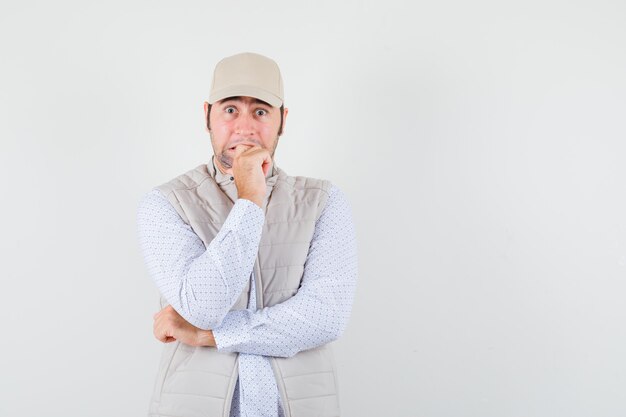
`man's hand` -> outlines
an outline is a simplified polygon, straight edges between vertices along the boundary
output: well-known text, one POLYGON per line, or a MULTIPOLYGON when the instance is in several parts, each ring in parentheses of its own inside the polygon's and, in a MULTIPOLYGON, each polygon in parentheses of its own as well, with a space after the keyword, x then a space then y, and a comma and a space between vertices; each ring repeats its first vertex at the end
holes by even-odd
POLYGON ((266 192, 266 184, 265 177, 268 171, 271 167, 272 160, 268 151, 260 146, 242 145, 238 145, 235 149, 235 155, 233 159, 233 174, 238 193, 238 197, 247 199, 262 207, 266 192))
POLYGON ((156 338, 160 341, 166 343, 172 342, 177 340, 183 343, 193 346, 216 346, 212 331, 210 330, 204 330, 196 327, 187 322, 183 317, 178 314, 171 305, 168 305, 153 316, 154 320, 153 331, 156 338))

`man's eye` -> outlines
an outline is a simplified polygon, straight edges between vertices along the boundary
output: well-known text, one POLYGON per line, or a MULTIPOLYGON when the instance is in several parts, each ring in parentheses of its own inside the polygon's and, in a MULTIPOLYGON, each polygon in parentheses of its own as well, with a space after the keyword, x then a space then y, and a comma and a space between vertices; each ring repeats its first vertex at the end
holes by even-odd
POLYGON ((257 115, 262 116, 267 114, 267 111, 262 109, 258 109, 257 111, 257 115))
POLYGON ((235 110, 234 107, 230 106, 228 107, 224 110, 228 113, 234 113, 235 110))

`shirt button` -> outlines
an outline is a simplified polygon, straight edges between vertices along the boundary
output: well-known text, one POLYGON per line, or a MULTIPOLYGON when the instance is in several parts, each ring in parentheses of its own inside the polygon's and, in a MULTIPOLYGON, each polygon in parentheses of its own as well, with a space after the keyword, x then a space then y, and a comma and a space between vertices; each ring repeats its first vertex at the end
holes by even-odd
POLYGON ((234 177, 232 176, 231 175, 230 180, 234 180, 234 177))

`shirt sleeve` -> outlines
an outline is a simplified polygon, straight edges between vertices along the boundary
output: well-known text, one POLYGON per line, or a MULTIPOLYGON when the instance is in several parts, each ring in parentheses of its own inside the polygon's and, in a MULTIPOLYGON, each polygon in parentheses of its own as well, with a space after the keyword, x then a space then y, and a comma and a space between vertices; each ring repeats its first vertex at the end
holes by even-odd
POLYGON ((219 326, 212 331, 218 348, 223 351, 282 357, 289 357, 301 351, 313 348, 330 342, 340 337, 347 325, 353 303, 358 271, 356 237, 349 204, 342 192, 333 185, 330 190, 327 204, 317 222, 305 265, 301 286, 296 295, 281 303, 254 311, 249 309, 245 310, 230 311, 219 326))
POLYGON ((141 249, 149 274, 164 297, 183 318, 200 329, 210 329, 217 327, 240 295, 249 280, 256 257, 264 223, 264 214, 262 209, 254 203, 246 199, 237 199, 221 229, 207 247, 188 224, 184 222, 175 209, 158 189, 154 189, 143 197, 139 204, 137 214, 138 237, 141 249))

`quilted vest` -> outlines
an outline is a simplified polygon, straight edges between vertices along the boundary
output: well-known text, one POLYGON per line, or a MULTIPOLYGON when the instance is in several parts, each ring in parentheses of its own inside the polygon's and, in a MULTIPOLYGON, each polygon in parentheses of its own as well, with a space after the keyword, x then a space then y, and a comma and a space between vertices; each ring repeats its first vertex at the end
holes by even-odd
MULTIPOLYGON (((263 206, 265 220, 254 269, 257 309, 283 302, 296 294, 300 285, 316 222, 326 203, 330 185, 328 181, 298 176, 289 176, 273 163, 266 177, 267 192, 263 206)), ((150 416, 187 417, 229 417, 233 394, 238 375, 238 353, 223 352, 213 347, 193 347, 176 341, 164 345, 150 406, 150 416)), ((285 417, 339 417, 339 405, 336 369, 331 348, 329 344, 300 352, 289 358, 269 357, 276 380, 285 417)), ((208 246, 220 229, 237 198, 237 189, 231 176, 216 169, 213 161, 191 170, 156 188, 168 199, 181 217, 208 246)), ((239 310, 248 307, 249 282, 230 310, 239 310)), ((161 296, 161 308, 169 303, 161 296)))

